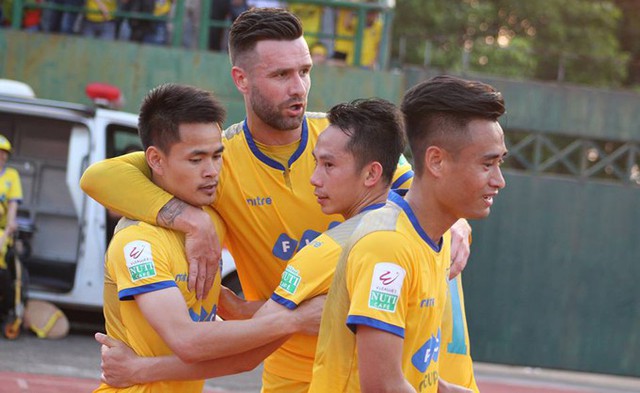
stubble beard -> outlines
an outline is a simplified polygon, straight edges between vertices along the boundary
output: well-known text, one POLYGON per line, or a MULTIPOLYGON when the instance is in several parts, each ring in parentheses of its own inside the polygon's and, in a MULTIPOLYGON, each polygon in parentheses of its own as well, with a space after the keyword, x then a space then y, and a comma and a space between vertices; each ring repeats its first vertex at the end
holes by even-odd
MULTIPOLYGON (((254 92, 250 97, 250 103, 253 110, 260 120, 269 126, 277 130, 284 131, 289 131, 294 130, 300 127, 304 116, 304 112, 295 117, 282 116, 279 106, 273 104, 259 92, 254 92)), ((286 103, 284 105, 288 106, 290 104, 286 103)))

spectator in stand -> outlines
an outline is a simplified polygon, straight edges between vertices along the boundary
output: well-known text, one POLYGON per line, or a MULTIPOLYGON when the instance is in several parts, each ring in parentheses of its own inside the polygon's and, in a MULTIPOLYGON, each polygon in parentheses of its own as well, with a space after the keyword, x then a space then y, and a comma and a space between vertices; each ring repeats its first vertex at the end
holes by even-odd
POLYGON ((288 9, 298 17, 302 23, 304 30, 305 39, 311 49, 316 42, 320 42, 317 34, 322 31, 323 7, 318 5, 308 4, 297 4, 289 4, 288 9))
MULTIPOLYGON (((345 9, 338 10, 338 15, 336 23, 336 35, 353 37, 350 39, 336 39, 335 44, 333 58, 334 63, 340 65, 355 65, 355 53, 356 37, 358 26, 358 11, 355 9, 345 9)), ((379 10, 370 10, 366 12, 366 17, 360 57, 360 66, 367 68, 375 68, 378 58, 379 46, 381 41, 383 30, 383 24, 381 20, 379 10)), ((374 0, 367 0, 366 3, 378 3, 374 0)))
POLYGON ((327 62, 328 52, 327 48, 321 42, 317 42, 310 46, 310 52, 312 60, 314 65, 320 64, 324 64, 327 62))
MULTIPOLYGON (((169 42, 168 29, 168 20, 162 20, 150 21, 149 28, 143 38, 142 42, 149 44, 164 45, 169 42)), ((172 0, 155 0, 154 5, 153 16, 160 17, 168 18, 171 10, 172 0)))
MULTIPOLYGON (((250 6, 246 0, 211 0, 213 1, 211 9, 211 20, 218 21, 228 21, 231 23, 243 12, 249 9, 250 6)), ((211 27, 209 30, 209 49, 216 51, 226 50, 225 28, 220 27, 211 27)))
POLYGON ((117 8, 117 4, 116 0, 87 0, 85 18, 82 31, 84 36, 98 38, 105 40, 114 40, 116 36, 116 23, 114 15, 117 8))
POLYGON ((182 43, 183 47, 192 49, 197 47, 199 34, 201 5, 199 0, 186 0, 185 9, 185 14, 183 22, 183 41, 182 43))
MULTIPOLYGON (((42 9, 37 8, 31 9, 25 8, 27 9, 23 9, 23 17, 21 25, 21 28, 26 31, 39 31, 42 17, 42 9)), ((1 4, 0 21, 3 26, 10 26, 12 22, 13 12, 13 0, 1 0, 0 3, 1 4)), ((40 3, 42 0, 35 0, 30 2, 40 3)))
MULTIPOLYGON (((79 32, 79 20, 80 12, 76 11, 63 11, 61 15, 60 24, 60 32, 64 34, 75 34, 79 32)), ((58 0, 60 4, 80 8, 84 7, 85 3, 85 0, 58 0)))

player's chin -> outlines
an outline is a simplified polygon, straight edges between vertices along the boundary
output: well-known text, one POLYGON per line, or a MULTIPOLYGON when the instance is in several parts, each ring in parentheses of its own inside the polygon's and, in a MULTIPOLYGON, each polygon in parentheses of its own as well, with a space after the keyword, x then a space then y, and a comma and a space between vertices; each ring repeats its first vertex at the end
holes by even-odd
POLYGON ((204 206, 212 204, 215 199, 215 192, 212 192, 199 190, 196 194, 194 199, 196 199, 197 204, 196 202, 195 206, 204 206))
POLYGON ((326 203, 320 203, 322 212, 327 215, 329 215, 337 213, 337 209, 330 204, 325 202, 326 203))
POLYGON ((485 207, 472 211, 473 212, 468 212, 462 217, 460 218, 471 219, 482 219, 488 217, 491 211, 489 207, 485 207))

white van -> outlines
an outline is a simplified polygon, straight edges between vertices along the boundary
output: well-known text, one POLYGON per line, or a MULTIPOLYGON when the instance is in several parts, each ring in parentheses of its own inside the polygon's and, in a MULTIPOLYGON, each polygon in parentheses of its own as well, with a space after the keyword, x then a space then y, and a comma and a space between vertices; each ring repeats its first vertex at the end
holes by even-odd
MULTIPOLYGON (((80 177, 89 164, 140 146, 137 131, 137 115, 98 107, 35 98, 32 90, 26 85, 17 81, 0 80, 0 132, 11 141, 13 149, 8 165, 19 170, 23 189, 23 201, 19 208, 20 235, 28 243, 22 252, 22 261, 29 273, 29 294, 31 298, 47 300, 68 308, 98 309, 102 307, 104 255, 115 220, 106 209, 84 194, 79 187, 80 177)), ((227 251, 223 250, 223 284, 237 292, 241 291, 233 260, 227 251)), ((97 84, 88 90, 94 102, 105 103, 114 99, 112 87, 97 84)))

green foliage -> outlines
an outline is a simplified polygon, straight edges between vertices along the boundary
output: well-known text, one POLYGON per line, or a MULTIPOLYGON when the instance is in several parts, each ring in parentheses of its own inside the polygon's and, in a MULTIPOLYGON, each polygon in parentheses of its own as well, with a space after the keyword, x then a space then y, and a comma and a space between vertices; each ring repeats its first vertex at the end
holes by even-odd
MULTIPOLYGON (((457 1, 435 0, 398 0, 394 25, 394 56, 407 63, 419 64, 424 63, 428 66, 451 71, 473 71, 505 76, 549 80, 559 79, 570 82, 603 86, 620 86, 626 81, 630 56, 620 45, 621 27, 624 21, 622 12, 614 0, 540 0, 532 1, 510 0, 463 0, 457 1), (401 53, 397 44, 402 39, 405 43, 406 53, 401 53)), ((627 22, 626 32, 637 29, 636 25, 627 22)), ((636 49, 640 55, 640 44, 636 49)), ((635 43, 640 37, 636 35, 635 43)))

